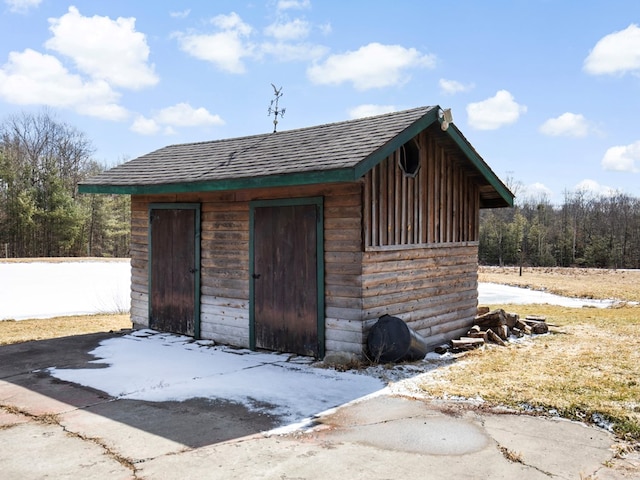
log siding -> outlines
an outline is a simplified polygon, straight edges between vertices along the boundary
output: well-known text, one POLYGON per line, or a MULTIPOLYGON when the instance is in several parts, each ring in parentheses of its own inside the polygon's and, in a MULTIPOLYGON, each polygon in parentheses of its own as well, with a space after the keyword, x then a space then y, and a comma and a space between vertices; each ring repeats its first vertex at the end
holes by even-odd
POLYGON ((249 217, 250 201, 284 198, 298 198, 320 196, 324 198, 325 351, 350 351, 357 354, 362 353, 362 303, 361 294, 362 236, 361 231, 362 183, 353 183, 300 187, 166 195, 133 195, 132 200, 132 304, 131 317, 135 327, 149 326, 148 309, 148 210, 150 203, 201 203, 201 282, 200 333, 202 338, 249 348, 249 217))
POLYGON ((471 326, 477 307, 477 242, 460 242, 441 245, 436 244, 406 247, 393 250, 373 250, 364 253, 362 281, 363 291, 363 327, 365 331, 382 315, 387 314, 401 318, 413 329, 426 338, 431 346, 435 346, 463 333, 471 326))

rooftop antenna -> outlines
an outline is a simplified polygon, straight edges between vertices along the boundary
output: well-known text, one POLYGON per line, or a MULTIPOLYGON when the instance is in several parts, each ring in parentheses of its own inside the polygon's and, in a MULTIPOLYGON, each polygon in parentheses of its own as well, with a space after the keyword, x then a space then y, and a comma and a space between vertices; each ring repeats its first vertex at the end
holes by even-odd
POLYGON ((279 114, 282 118, 285 112, 285 108, 279 109, 278 104, 279 98, 283 96, 282 90, 282 86, 278 89, 272 82, 271 85, 274 90, 274 94, 275 98, 272 100, 268 109, 268 115, 274 114, 274 121, 273 119, 274 128, 273 133, 276 133, 277 129, 278 119, 279 114))

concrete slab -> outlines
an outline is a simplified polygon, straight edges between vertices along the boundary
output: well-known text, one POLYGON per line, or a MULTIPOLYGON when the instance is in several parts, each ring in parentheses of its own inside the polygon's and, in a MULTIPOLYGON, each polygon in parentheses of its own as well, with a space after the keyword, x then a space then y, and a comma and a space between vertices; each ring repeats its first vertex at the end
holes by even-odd
POLYGON ((534 417, 523 415, 497 415, 483 414, 482 419, 485 430, 493 437, 498 444, 517 455, 523 463, 544 472, 563 478, 579 478, 596 471, 612 458, 614 439, 604 430, 571 421, 556 418, 534 417))
POLYGON ((99 445, 65 433, 59 425, 23 424, 0 430, 2 448, 0 448, 0 469, 2 478, 27 480, 48 478, 76 480, 80 478, 126 480, 135 478, 131 469, 124 466, 111 456, 99 445))
POLYGON ((417 475, 425 478, 514 479, 535 480, 553 478, 567 479, 587 478, 597 472, 612 479, 622 479, 618 471, 605 467, 615 454, 610 447, 614 440, 607 432, 576 423, 546 418, 493 413, 472 409, 460 404, 454 405, 395 397, 378 396, 348 405, 318 419, 319 424, 310 431, 268 437, 258 437, 209 446, 172 456, 163 456, 139 465, 138 475, 148 479, 168 480, 181 478, 180 465, 188 465, 189 476, 212 478, 249 478, 261 479, 284 478, 316 479, 337 478, 364 479, 413 478, 417 475))
POLYGON ((323 435, 307 434, 293 436, 252 439, 244 442, 215 445, 179 455, 162 457, 140 465, 138 473, 143 478, 153 480, 170 480, 184 478, 184 470, 180 473, 180 465, 187 465, 189 478, 230 479, 242 478, 261 479, 290 479, 321 480, 342 478, 354 480, 398 479, 403 478, 448 479, 452 478, 481 479, 514 479, 549 480, 547 476, 539 472, 529 472, 521 465, 507 463, 496 453, 489 449, 461 458, 447 455, 428 455, 387 450, 366 444, 327 440, 323 435))
POLYGON ((126 332, 118 333, 102 333, 90 334, 39 341, 27 342, 8 345, 3 345, 0 349, 0 379, 6 380, 13 376, 32 372, 51 367, 68 368, 103 368, 105 366, 87 363, 95 358, 87 352, 96 348, 102 340, 124 335, 126 332))
POLYGON ((594 478, 616 480, 640 478, 640 456, 633 453, 624 458, 614 458, 614 438, 606 431, 571 422, 522 415, 498 414, 466 404, 415 400, 383 394, 347 405, 317 419, 317 425, 308 431, 268 436, 259 433, 274 426, 274 418, 251 412, 243 406, 195 398, 184 402, 146 402, 114 398, 93 389, 53 379, 46 374, 46 367, 63 364, 75 368, 91 368, 89 351, 108 335, 75 337, 0 348, 0 470, 2 478, 182 479, 187 478, 318 479, 337 478, 364 479, 415 478, 522 479, 526 480, 594 478), (45 414, 57 414, 44 424, 45 414))
POLYGON ((27 423, 30 421, 29 417, 24 415, 7 411, 0 409, 0 429, 8 428, 8 427, 23 423, 27 423))
POLYGON ((12 382, 0 380, 0 404, 10 404, 22 411, 36 416, 46 414, 59 414, 99 403, 107 402, 111 399, 103 393, 77 385, 59 381, 44 374, 26 374, 12 377, 12 382))
POLYGON ((136 463, 141 461, 242 437, 271 429, 276 425, 275 420, 265 415, 248 411, 244 406, 205 399, 192 399, 184 402, 147 402, 131 400, 117 400, 66 413, 59 417, 59 421, 66 429, 88 437, 98 437, 112 450, 136 463))

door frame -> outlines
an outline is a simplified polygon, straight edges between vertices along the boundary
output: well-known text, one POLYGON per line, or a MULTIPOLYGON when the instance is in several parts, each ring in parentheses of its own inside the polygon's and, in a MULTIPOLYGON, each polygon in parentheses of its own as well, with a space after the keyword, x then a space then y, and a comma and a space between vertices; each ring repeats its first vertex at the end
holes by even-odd
POLYGON ((152 271, 152 229, 151 214, 152 210, 195 210, 194 259, 194 268, 196 269, 194 282, 194 339, 200 339, 200 294, 201 272, 201 203, 149 203, 147 215, 148 225, 148 264, 147 268, 148 280, 148 318, 150 323, 152 311, 152 290, 153 286, 152 271))
POLYGON ((249 236, 249 338, 251 350, 256 350, 255 325, 255 304, 254 253, 255 231, 255 209, 262 207, 282 207, 304 205, 311 205, 316 207, 316 269, 317 291, 317 324, 318 354, 319 358, 323 358, 325 354, 325 298, 324 275, 324 212, 323 197, 306 197, 302 198, 294 198, 250 201, 249 236))

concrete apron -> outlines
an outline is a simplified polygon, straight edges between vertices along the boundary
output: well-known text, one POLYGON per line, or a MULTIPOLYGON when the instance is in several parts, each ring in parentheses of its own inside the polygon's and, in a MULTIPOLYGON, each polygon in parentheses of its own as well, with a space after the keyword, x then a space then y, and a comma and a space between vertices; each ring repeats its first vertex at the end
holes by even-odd
POLYGON ((183 479, 187 478, 318 479, 345 478, 366 480, 409 477, 432 478, 578 479, 594 475, 599 479, 637 478, 638 470, 610 469, 603 466, 613 458, 613 437, 602 430, 563 420, 486 412, 465 407, 463 403, 445 404, 382 395, 355 402, 319 417, 314 428, 283 435, 262 435, 276 424, 274 419, 246 410, 243 406, 200 399, 157 403, 114 399, 96 390, 56 380, 39 369, 61 364, 49 357, 62 348, 63 364, 87 367, 87 354, 104 336, 78 340, 77 356, 70 353, 70 341, 50 342, 45 350, 40 341, 37 352, 25 345, 0 347, 0 469, 3 478, 183 479))

